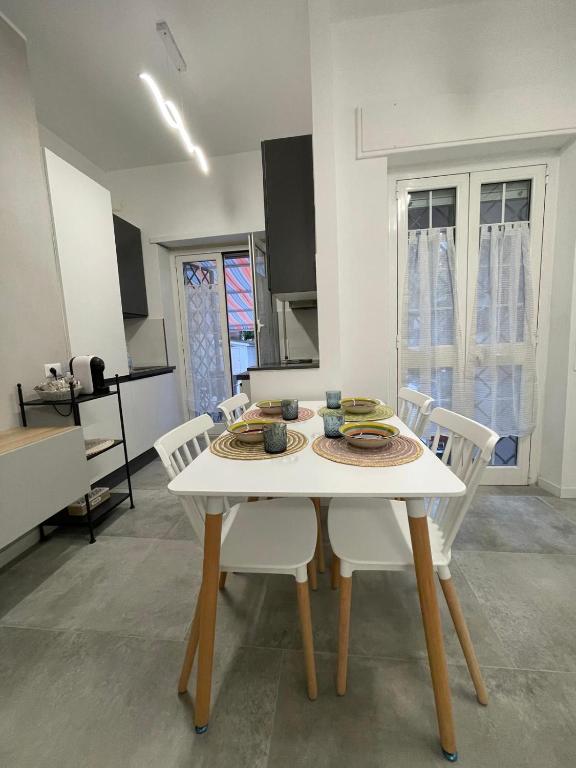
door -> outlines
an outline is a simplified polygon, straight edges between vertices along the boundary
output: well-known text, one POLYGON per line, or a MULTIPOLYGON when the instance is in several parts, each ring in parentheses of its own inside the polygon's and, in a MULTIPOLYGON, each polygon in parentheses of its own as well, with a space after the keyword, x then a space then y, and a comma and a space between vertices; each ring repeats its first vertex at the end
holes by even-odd
POLYGON ((191 419, 207 412, 215 422, 221 421, 222 415, 218 408, 219 403, 232 395, 232 385, 226 307, 224 271, 221 254, 204 254, 191 257, 181 256, 176 258, 176 263, 187 389, 187 403, 191 419))
POLYGON ((536 370, 535 347, 544 205, 546 167, 542 165, 405 180, 397 182, 398 218, 398 272, 399 386, 409 386, 431 394, 439 405, 464 413, 496 429, 501 436, 492 463, 485 476, 485 483, 524 484, 528 482, 531 424, 535 423, 535 385, 536 370))
POLYGON ((259 365, 274 364, 280 360, 279 339, 276 315, 273 306, 273 299, 269 287, 269 264, 264 240, 253 234, 251 240, 253 265, 254 297, 256 335, 259 365))
POLYGON ((486 474, 487 482, 498 484, 524 484, 528 482, 531 439, 529 435, 520 436, 513 431, 523 431, 521 422, 535 422, 535 415, 523 412, 523 400, 532 400, 533 406, 526 406, 530 412, 536 404, 536 380, 535 335, 537 329, 545 190, 546 166, 540 165, 470 174, 470 203, 468 256, 469 274, 467 304, 467 339, 470 376, 473 380, 474 418, 482 423, 492 424, 501 437, 497 444, 491 466, 486 474))

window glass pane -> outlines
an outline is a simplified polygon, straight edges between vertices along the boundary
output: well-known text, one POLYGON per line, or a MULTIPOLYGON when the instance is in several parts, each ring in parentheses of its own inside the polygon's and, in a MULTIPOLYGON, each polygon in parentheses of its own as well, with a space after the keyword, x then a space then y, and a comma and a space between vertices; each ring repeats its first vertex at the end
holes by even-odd
POLYGON ((530 203, 531 183, 528 179, 524 181, 515 181, 506 183, 505 194, 505 222, 524 221, 529 221, 530 217, 530 203))
POLYGON ((485 224, 500 223, 502 220, 502 207, 503 183, 491 183, 489 184, 482 184, 481 188, 480 205, 480 224, 485 224))
POLYGON ((408 206, 408 229, 411 230, 429 228, 429 201, 430 195, 429 191, 417 191, 408 194, 409 201, 408 206))
POLYGON ((455 226, 456 210, 456 188, 447 188, 449 189, 432 190, 432 227, 450 227, 455 226))

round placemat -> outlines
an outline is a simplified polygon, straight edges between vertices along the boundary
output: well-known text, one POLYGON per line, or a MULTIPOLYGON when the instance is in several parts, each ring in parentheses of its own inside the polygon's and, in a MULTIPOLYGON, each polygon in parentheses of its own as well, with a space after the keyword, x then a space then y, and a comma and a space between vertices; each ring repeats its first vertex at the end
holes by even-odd
POLYGON ((390 439, 388 448, 374 449, 357 448, 350 445, 343 439, 327 438, 323 435, 315 439, 312 445, 313 450, 319 455, 334 462, 356 466, 375 467, 391 467, 413 462, 422 455, 424 449, 422 443, 406 436, 400 435, 390 439))
POLYGON ((372 411, 366 414, 353 414, 345 412, 342 408, 334 409, 327 408, 326 406, 319 409, 317 413, 321 416, 326 414, 343 415, 346 421, 352 422, 373 421, 384 420, 394 416, 394 412, 393 408, 385 404, 380 404, 372 411))
POLYGON ((283 421, 288 424, 306 421, 313 417, 315 415, 313 410, 303 407, 299 407, 298 418, 290 420, 284 420, 281 414, 275 415, 269 415, 262 412, 259 408, 255 408, 247 412, 242 416, 242 420, 253 419, 261 419, 275 421, 283 421))
POLYGON ((265 452, 263 443, 248 445, 243 443, 234 435, 227 433, 223 434, 210 445, 210 450, 216 455, 223 458, 239 460, 261 460, 279 458, 299 452, 308 444, 308 440, 302 433, 291 430, 287 430, 287 450, 282 453, 274 454, 270 454, 265 452))

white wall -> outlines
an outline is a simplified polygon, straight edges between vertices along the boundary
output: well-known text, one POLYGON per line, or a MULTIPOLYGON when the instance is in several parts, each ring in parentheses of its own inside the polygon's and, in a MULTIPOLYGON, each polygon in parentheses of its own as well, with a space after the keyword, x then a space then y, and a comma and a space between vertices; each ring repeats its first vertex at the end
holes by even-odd
POLYGON ((576 348, 576 284, 575 280, 576 238, 576 218, 574 214, 574 201, 576 197, 576 143, 560 156, 555 246, 555 258, 553 274, 548 363, 543 417, 546 425, 545 434, 545 449, 542 453, 539 481, 547 488, 559 495, 576 496, 576 348))
POLYGON ((29 77, 25 40, 0 17, 0 101, 1 107, 0 130, 0 356, 3 372, 0 384, 0 430, 19 425, 15 383, 21 380, 27 393, 44 377, 43 362, 62 362, 68 358, 68 344, 64 320, 60 285, 57 273, 48 202, 34 103, 29 77))
POLYGON ((106 187, 106 172, 101 169, 82 154, 43 125, 39 124, 39 135, 41 146, 49 150, 101 185, 106 187))

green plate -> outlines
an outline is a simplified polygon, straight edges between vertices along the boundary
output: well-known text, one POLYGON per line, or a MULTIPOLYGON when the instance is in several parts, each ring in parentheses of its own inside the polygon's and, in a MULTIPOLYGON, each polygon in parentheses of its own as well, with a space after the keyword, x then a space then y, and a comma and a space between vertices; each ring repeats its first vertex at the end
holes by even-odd
POLYGON ((346 397, 341 400, 341 406, 346 413, 351 413, 357 415, 371 413, 380 403, 380 401, 374 398, 360 397, 346 397))
POLYGON ((281 400, 263 400, 256 403, 256 407, 260 409, 264 413, 268 415, 278 415, 282 413, 281 400))
POLYGON ((365 414, 354 414, 346 412, 342 409, 330 409, 326 407, 321 407, 317 413, 321 416, 328 414, 343 415, 346 422, 382 421, 391 418, 395 413, 393 408, 385 404, 378 404, 372 412, 365 414))
POLYGON ((263 426, 274 423, 273 421, 260 419, 250 419, 236 422, 227 427, 227 431, 234 435, 241 442, 247 444, 255 444, 263 442, 263 426))
POLYGON ((376 422, 368 422, 348 423, 341 426, 339 430, 347 442, 351 445, 364 449, 379 449, 387 447, 390 443, 391 439, 399 434, 399 430, 394 426, 376 422))

